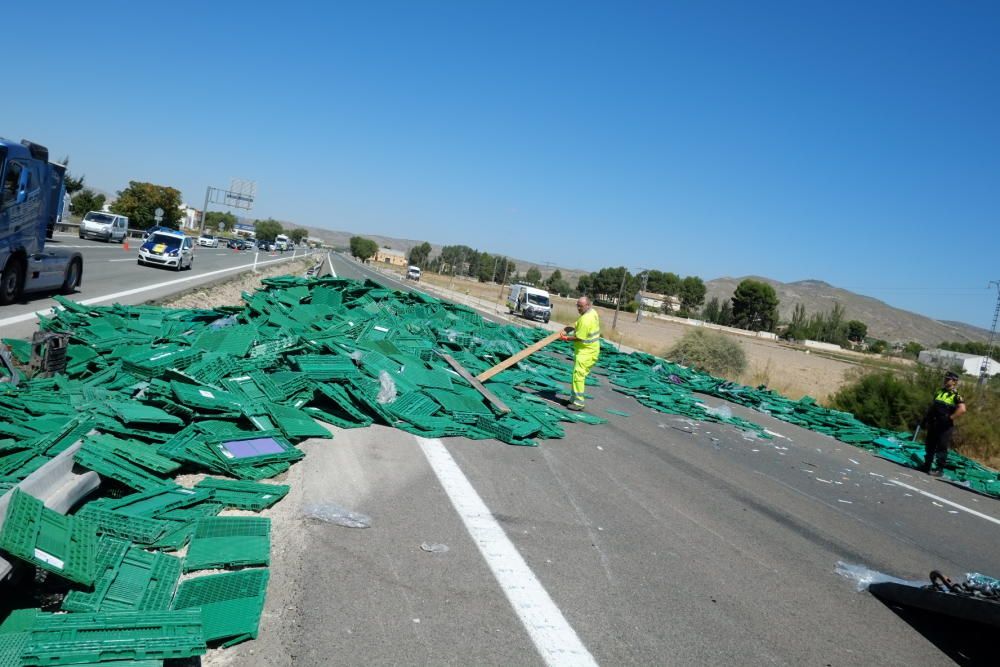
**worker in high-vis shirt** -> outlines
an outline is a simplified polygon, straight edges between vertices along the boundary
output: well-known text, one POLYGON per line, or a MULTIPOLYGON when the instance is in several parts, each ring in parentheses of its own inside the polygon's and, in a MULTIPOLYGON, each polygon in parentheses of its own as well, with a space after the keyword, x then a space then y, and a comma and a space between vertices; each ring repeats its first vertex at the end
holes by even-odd
POLYGON ((576 305, 579 315, 574 327, 565 327, 563 334, 560 338, 572 342, 574 349, 574 364, 572 378, 572 398, 570 403, 567 407, 571 410, 579 411, 584 409, 585 389, 585 380, 591 369, 598 359, 600 348, 600 320, 588 297, 582 295, 578 300, 576 305))

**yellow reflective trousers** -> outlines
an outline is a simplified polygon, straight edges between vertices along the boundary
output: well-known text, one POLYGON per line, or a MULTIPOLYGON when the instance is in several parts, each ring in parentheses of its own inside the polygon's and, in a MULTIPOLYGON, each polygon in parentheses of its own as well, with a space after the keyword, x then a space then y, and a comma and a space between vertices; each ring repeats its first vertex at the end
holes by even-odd
POLYGON ((600 348, 600 323, 598 315, 595 309, 591 308, 580 316, 576 322, 574 336, 580 340, 574 341, 574 364, 572 378, 572 402, 579 406, 584 406, 585 386, 585 380, 591 369, 598 359, 600 348))

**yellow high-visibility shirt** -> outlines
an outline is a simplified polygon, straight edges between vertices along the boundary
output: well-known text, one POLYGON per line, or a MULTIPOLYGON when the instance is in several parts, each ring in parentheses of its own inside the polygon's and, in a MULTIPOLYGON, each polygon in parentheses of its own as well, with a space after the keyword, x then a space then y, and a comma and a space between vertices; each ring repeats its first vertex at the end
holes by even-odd
POLYGON ((583 351, 598 352, 600 348, 600 321, 596 309, 592 308, 580 315, 575 324, 575 338, 580 339, 573 342, 575 352, 583 351))

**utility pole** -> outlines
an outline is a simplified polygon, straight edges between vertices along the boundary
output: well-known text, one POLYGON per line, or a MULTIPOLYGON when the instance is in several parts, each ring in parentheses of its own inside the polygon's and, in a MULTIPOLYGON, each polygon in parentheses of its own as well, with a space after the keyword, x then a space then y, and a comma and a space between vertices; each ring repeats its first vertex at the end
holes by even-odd
POLYGON ((641 322, 643 314, 643 297, 646 290, 648 278, 648 270, 644 270, 642 274, 642 286, 637 299, 638 303, 636 322, 641 322))
POLYGON ((997 298, 986 355, 983 360, 980 371, 977 387, 981 390, 985 385, 989 378, 989 372, 996 334, 998 322, 1000 318, 1000 281, 990 281, 988 288, 996 286, 998 291, 997 298))
POLYGON ((612 325, 612 330, 616 329, 617 321, 624 289, 626 278, 628 276, 628 272, 627 268, 623 267, 623 275, 619 291, 612 325))

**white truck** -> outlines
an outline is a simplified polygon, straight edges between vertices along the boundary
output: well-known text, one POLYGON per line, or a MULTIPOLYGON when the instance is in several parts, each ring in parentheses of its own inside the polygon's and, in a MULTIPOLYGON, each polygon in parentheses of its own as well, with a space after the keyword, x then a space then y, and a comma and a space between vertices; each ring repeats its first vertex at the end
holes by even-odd
POLYGON ((292 248, 292 244, 290 238, 286 235, 282 234, 278 234, 275 238, 275 243, 276 249, 280 251, 284 251, 292 248))
POLYGON ((522 284, 514 284, 511 288, 507 301, 507 306, 510 314, 517 314, 523 317, 548 323, 551 317, 552 305, 549 293, 545 290, 522 284))
POLYGON ((83 264, 81 252, 45 252, 45 238, 51 238, 55 225, 61 214, 64 195, 65 166, 48 162, 49 153, 46 147, 27 141, 17 143, 0 137, 0 305, 6 305, 19 300, 24 292, 51 291, 58 290, 66 294, 72 293, 81 284, 83 264))
POLYGON ((419 281, 421 277, 421 271, 420 267, 414 265, 410 265, 405 276, 407 280, 408 279, 416 281, 419 281))

